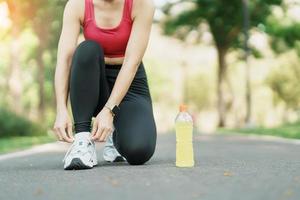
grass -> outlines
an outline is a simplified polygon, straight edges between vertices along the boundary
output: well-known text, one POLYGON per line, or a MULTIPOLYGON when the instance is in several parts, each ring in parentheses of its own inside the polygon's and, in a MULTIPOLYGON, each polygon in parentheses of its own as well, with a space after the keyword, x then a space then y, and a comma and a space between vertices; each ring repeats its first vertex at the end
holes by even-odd
POLYGON ((250 134, 263 135, 269 135, 282 137, 287 138, 300 139, 300 120, 299 122, 286 124, 276 127, 272 128, 268 128, 260 127, 252 128, 232 129, 220 129, 219 132, 227 134, 232 133, 250 134))
POLYGON ((55 141, 53 137, 47 136, 37 136, 33 137, 28 136, 24 137, 14 137, 4 138, 0 138, 0 154, 2 154, 19 150, 23 150, 31 147, 35 145, 47 143, 55 141))

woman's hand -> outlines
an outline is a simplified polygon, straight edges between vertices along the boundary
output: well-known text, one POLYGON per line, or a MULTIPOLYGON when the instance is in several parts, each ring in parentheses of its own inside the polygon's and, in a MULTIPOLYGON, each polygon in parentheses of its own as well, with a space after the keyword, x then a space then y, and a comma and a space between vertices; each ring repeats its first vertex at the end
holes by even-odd
POLYGON ((70 118, 67 110, 63 110, 65 111, 58 111, 53 129, 55 134, 60 141, 64 141, 70 143, 72 143, 74 140, 72 130, 72 122, 70 118))
POLYGON ((113 129, 113 117, 111 113, 110 114, 110 110, 105 107, 99 113, 96 117, 93 123, 93 127, 91 135, 92 140, 101 142, 105 142, 108 136, 112 133, 113 129))

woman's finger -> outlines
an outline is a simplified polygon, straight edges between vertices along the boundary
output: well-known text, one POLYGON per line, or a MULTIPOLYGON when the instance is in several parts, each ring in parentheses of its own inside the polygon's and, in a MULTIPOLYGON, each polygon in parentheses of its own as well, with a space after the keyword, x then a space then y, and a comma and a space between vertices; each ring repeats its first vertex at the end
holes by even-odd
POLYGON ((99 140, 100 136, 101 137, 103 130, 102 126, 100 126, 98 125, 97 131, 96 134, 91 138, 96 141, 99 140))
POLYGON ((96 120, 96 118, 93 123, 92 132, 91 133, 91 137, 95 136, 96 132, 97 132, 98 124, 96 120))
POLYGON ((62 141, 62 138, 59 132, 58 128, 54 128, 54 131, 53 131, 55 135, 59 141, 62 141))
POLYGON ((105 128, 102 134, 99 139, 100 142, 102 142, 106 141, 106 137, 110 134, 111 130, 110 128, 105 128))
POLYGON ((66 130, 65 129, 67 128, 61 128, 63 127, 59 128, 59 131, 62 137, 65 142, 72 143, 72 139, 70 139, 67 135, 66 130))
POLYGON ((61 141, 65 141, 66 143, 66 133, 63 132, 65 132, 64 129, 65 128, 59 127, 58 130, 58 132, 61 137, 61 141))
POLYGON ((72 124, 69 124, 67 128, 68 137, 72 140, 73 143, 74 140, 72 127, 72 124))

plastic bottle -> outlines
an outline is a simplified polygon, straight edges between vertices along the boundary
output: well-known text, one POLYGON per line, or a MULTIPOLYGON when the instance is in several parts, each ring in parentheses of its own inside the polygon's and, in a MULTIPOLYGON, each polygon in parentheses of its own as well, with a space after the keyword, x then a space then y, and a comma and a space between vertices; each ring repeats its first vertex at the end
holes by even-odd
POLYGON ((193 119, 191 115, 187 112, 187 107, 184 103, 179 106, 179 112, 176 117, 175 120, 176 143, 176 166, 179 167, 193 167, 194 165, 194 161, 193 140, 193 119))

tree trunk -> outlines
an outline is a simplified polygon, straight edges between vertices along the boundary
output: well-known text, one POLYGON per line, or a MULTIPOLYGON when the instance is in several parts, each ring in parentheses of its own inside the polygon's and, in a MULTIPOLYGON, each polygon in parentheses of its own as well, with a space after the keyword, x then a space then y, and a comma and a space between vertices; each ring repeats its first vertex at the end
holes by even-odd
POLYGON ((245 123, 247 126, 251 125, 252 106, 251 89, 251 83, 250 70, 250 66, 248 62, 249 62, 247 57, 246 60, 246 110, 245 123))
POLYGON ((45 68, 43 58, 43 48, 37 52, 37 56, 38 72, 37 76, 39 88, 39 103, 38 107, 39 119, 40 121, 44 121, 45 117, 45 92, 44 88, 45 76, 45 68))
POLYGON ((44 52, 46 51, 50 41, 50 37, 51 29, 49 26, 45 26, 44 23, 47 22, 51 22, 52 14, 48 13, 50 12, 49 8, 45 7, 46 6, 42 4, 38 4, 41 10, 43 10, 43 14, 42 15, 38 15, 32 19, 34 32, 35 32, 39 40, 39 44, 37 48, 37 51, 36 58, 38 66, 37 71, 37 77, 36 77, 38 84, 38 94, 39 98, 38 111, 39 121, 44 121, 45 117, 46 103, 47 103, 45 97, 45 63, 43 57, 44 52))
POLYGON ((20 77, 21 73, 19 57, 20 52, 19 49, 19 45, 18 34, 13 31, 12 36, 15 40, 11 42, 10 61, 9 73, 8 84, 9 92, 11 99, 11 107, 16 113, 21 114, 22 110, 21 102, 22 86, 21 78, 20 77))
POLYGON ((218 55, 218 70, 217 89, 217 94, 218 102, 217 106, 218 108, 218 112, 219 118, 218 127, 223 127, 225 126, 226 118, 226 107, 224 98, 224 94, 225 84, 226 80, 225 80, 227 68, 226 61, 227 48, 221 47, 217 47, 218 55))
POLYGON ((248 43, 249 39, 249 34, 250 20, 248 4, 249 4, 248 0, 243 0, 243 17, 244 21, 243 26, 244 24, 244 34, 245 38, 244 42, 245 60, 246 68, 245 72, 246 72, 245 76, 246 84, 246 97, 245 95, 246 103, 246 110, 245 123, 247 126, 251 125, 251 118, 252 110, 251 105, 252 107, 251 90, 251 83, 250 70, 249 59, 250 51, 248 43))
POLYGON ((22 110, 21 100, 22 88, 21 70, 20 67, 20 44, 19 40, 20 30, 20 18, 17 7, 16 8, 15 2, 11 1, 7 1, 8 5, 11 21, 12 19, 12 23, 11 34, 12 40, 10 50, 10 63, 7 80, 8 92, 11 99, 9 102, 10 102, 10 106, 16 113, 21 114, 22 110))

